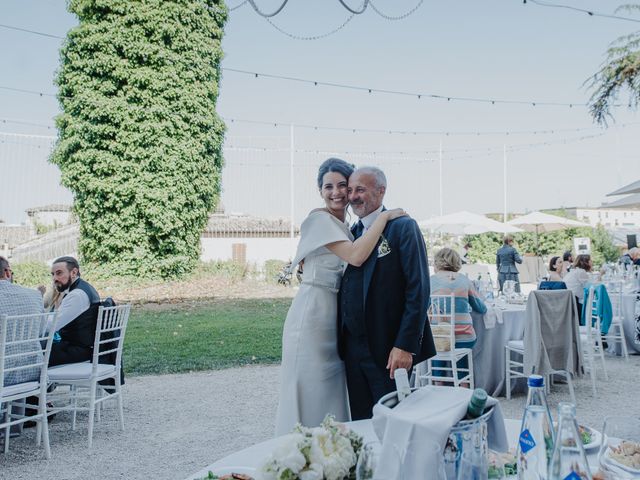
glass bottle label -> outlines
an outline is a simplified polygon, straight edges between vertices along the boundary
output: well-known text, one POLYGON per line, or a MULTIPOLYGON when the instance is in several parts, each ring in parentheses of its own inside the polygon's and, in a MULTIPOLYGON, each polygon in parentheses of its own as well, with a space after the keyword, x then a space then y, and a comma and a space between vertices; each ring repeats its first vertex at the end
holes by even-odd
POLYGON ((526 429, 521 432, 519 439, 520 446, 523 453, 527 453, 528 451, 532 449, 536 446, 536 442, 534 441, 533 437, 528 429, 526 429))
POLYGON ((562 480, 581 480, 582 476, 581 478, 575 471, 573 471, 562 480))

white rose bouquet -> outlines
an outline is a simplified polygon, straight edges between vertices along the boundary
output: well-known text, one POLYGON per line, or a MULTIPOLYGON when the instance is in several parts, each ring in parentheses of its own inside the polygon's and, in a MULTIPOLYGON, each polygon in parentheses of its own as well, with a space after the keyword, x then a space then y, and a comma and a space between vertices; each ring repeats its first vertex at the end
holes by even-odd
POLYGON ((331 416, 327 416, 319 427, 311 428, 298 425, 294 428, 293 432, 283 437, 282 442, 263 464, 261 471, 263 480, 346 480, 355 478, 355 467, 363 442, 362 437, 339 423, 331 416))

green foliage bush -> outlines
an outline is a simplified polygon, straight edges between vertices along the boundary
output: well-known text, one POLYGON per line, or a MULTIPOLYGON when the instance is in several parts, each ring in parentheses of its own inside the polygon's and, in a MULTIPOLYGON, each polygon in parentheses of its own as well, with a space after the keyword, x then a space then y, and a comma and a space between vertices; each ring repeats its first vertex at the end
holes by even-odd
MULTIPOLYGON (((605 262, 616 261, 620 254, 619 250, 613 243, 613 239, 603 226, 593 228, 589 227, 573 228, 547 233, 538 234, 538 251, 541 256, 546 257, 563 254, 567 250, 573 250, 573 237, 586 237, 591 238, 592 246, 592 257, 594 265, 600 265, 605 262)), ((487 234, 465 236, 464 241, 470 242, 472 247, 469 253, 472 262, 495 263, 496 250, 502 245, 502 235, 495 233, 485 233, 487 234)), ((520 254, 536 254, 536 239, 534 233, 525 233, 514 234, 514 245, 518 250, 520 254)))
POLYGON ((277 280, 284 267, 288 262, 283 261, 275 259, 270 259, 265 261, 263 270, 264 274, 265 280, 270 283, 277 283, 277 280))
POLYGON ((11 266, 13 273, 15 283, 27 287, 35 288, 40 285, 48 286, 51 282, 51 275, 49 267, 45 263, 37 262, 29 262, 13 263, 12 261, 11 266))
POLYGON ((217 276, 223 276, 235 280, 240 280, 246 277, 249 272, 248 266, 244 264, 231 260, 219 261, 199 262, 193 274, 193 277, 198 278, 217 276))
POLYGON ((73 192, 75 212, 80 222, 79 249, 85 266, 97 266, 126 275, 167 278, 187 274, 197 265, 200 235, 218 198, 222 163, 222 145, 225 127, 215 110, 220 78, 221 42, 227 11, 221 0, 70 0, 67 8, 79 18, 79 25, 70 30, 61 51, 61 64, 56 80, 62 113, 56 119, 60 137, 50 160, 61 168, 63 184, 73 192))

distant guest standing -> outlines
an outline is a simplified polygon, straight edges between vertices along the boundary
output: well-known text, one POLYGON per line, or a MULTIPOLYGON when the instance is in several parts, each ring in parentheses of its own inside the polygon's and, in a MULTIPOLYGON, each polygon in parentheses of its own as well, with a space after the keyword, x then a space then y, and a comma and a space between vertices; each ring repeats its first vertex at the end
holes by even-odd
POLYGON ((517 283, 515 288, 516 292, 520 292, 520 288, 518 272, 515 264, 517 263, 522 264, 522 259, 515 248, 513 246, 513 237, 510 235, 506 235, 503 240, 503 245, 497 250, 496 261, 500 291, 503 291, 503 285, 506 280, 513 280, 517 283))
POLYGON ((462 264, 468 264, 470 263, 469 252, 471 245, 469 242, 466 242, 463 247, 459 254, 462 264))

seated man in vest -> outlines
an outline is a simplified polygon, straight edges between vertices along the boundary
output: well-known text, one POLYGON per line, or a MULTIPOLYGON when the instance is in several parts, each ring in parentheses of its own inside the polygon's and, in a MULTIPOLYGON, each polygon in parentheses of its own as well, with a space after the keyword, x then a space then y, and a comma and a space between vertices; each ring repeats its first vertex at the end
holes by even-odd
POLYGON ((95 288, 81 278, 78 261, 74 257, 65 256, 55 260, 51 268, 51 273, 55 287, 63 296, 58 312, 55 327, 62 340, 53 344, 49 362, 49 366, 81 362, 91 360, 95 334, 98 308, 100 304, 100 298, 95 288))

